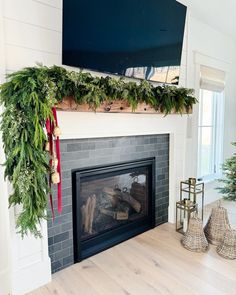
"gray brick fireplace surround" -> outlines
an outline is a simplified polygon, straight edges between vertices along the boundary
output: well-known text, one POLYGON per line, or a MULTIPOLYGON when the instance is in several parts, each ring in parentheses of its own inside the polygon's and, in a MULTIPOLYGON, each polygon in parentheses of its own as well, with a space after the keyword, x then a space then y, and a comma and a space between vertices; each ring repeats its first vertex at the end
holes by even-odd
POLYGON ((49 254, 51 259, 52 271, 54 273, 74 263, 73 254, 73 236, 72 213, 72 191, 71 170, 76 168, 91 167, 97 165, 104 165, 113 163, 129 161, 152 157, 156 157, 156 206, 155 215, 156 225, 163 223, 168 221, 169 189, 169 134, 162 134, 160 135, 152 135, 100 138, 61 140, 62 187, 63 211, 60 216, 56 211, 56 188, 53 188, 53 194, 55 213, 55 217, 54 222, 51 218, 51 211, 48 207, 48 213, 49 217, 48 224, 48 232, 49 254))

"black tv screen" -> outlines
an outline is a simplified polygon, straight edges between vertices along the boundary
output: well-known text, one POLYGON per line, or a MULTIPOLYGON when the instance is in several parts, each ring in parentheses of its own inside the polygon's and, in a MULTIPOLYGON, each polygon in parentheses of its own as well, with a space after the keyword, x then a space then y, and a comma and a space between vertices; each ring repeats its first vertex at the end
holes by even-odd
POLYGON ((88 1, 84 0, 63 0, 63 57, 62 63, 66 65, 108 73, 166 83, 178 83, 186 14, 186 7, 174 0, 92 0, 88 1))

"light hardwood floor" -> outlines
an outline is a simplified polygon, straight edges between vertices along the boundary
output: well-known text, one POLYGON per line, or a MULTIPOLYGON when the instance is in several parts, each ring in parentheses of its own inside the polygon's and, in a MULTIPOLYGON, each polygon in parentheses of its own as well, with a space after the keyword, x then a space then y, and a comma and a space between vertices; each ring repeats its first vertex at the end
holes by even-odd
POLYGON ((211 245, 209 252, 203 254, 190 252, 184 249, 180 244, 181 234, 175 232, 173 224, 164 224, 156 228, 129 240, 110 249, 61 271, 53 275, 53 279, 51 283, 29 294, 32 295, 122 295, 144 295, 169 294, 180 295, 203 294, 209 295, 228 294, 232 295, 236 293, 236 260, 232 261, 226 260, 217 255, 215 251, 215 247, 211 245))

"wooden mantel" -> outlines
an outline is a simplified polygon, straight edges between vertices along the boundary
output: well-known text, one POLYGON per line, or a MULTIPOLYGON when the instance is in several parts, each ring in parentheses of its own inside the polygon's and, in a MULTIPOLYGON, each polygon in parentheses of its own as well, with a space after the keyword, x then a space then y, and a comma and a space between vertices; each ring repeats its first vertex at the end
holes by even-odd
MULTIPOLYGON (((101 113, 126 113, 147 114, 160 114, 163 112, 157 111, 149 105, 145 103, 139 103, 135 111, 132 111, 132 108, 127 101, 123 100, 114 100, 116 101, 106 102, 102 103, 96 110, 96 112, 101 113)), ((94 108, 93 110, 89 105, 90 104, 83 103, 85 104, 77 104, 73 98, 74 97, 66 97, 62 102, 56 105, 57 110, 62 111, 88 112, 94 112, 94 108)), ((193 112, 191 111, 188 113, 190 114, 193 112)), ((175 112, 172 113, 175 114, 175 112)))

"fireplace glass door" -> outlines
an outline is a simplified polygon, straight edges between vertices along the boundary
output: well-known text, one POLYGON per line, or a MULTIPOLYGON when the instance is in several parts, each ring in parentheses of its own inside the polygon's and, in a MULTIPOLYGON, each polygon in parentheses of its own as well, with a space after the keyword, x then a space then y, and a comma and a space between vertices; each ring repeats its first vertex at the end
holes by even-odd
POLYGON ((132 236, 135 232, 139 233, 138 226, 142 229, 144 225, 153 226, 153 175, 154 171, 153 167, 154 163, 152 158, 147 160, 118 164, 114 165, 84 169, 74 172, 73 195, 75 190, 73 209, 75 235, 74 235, 77 260, 80 260, 89 255, 90 251, 97 253, 104 248, 109 248, 112 239, 114 244, 132 236))

